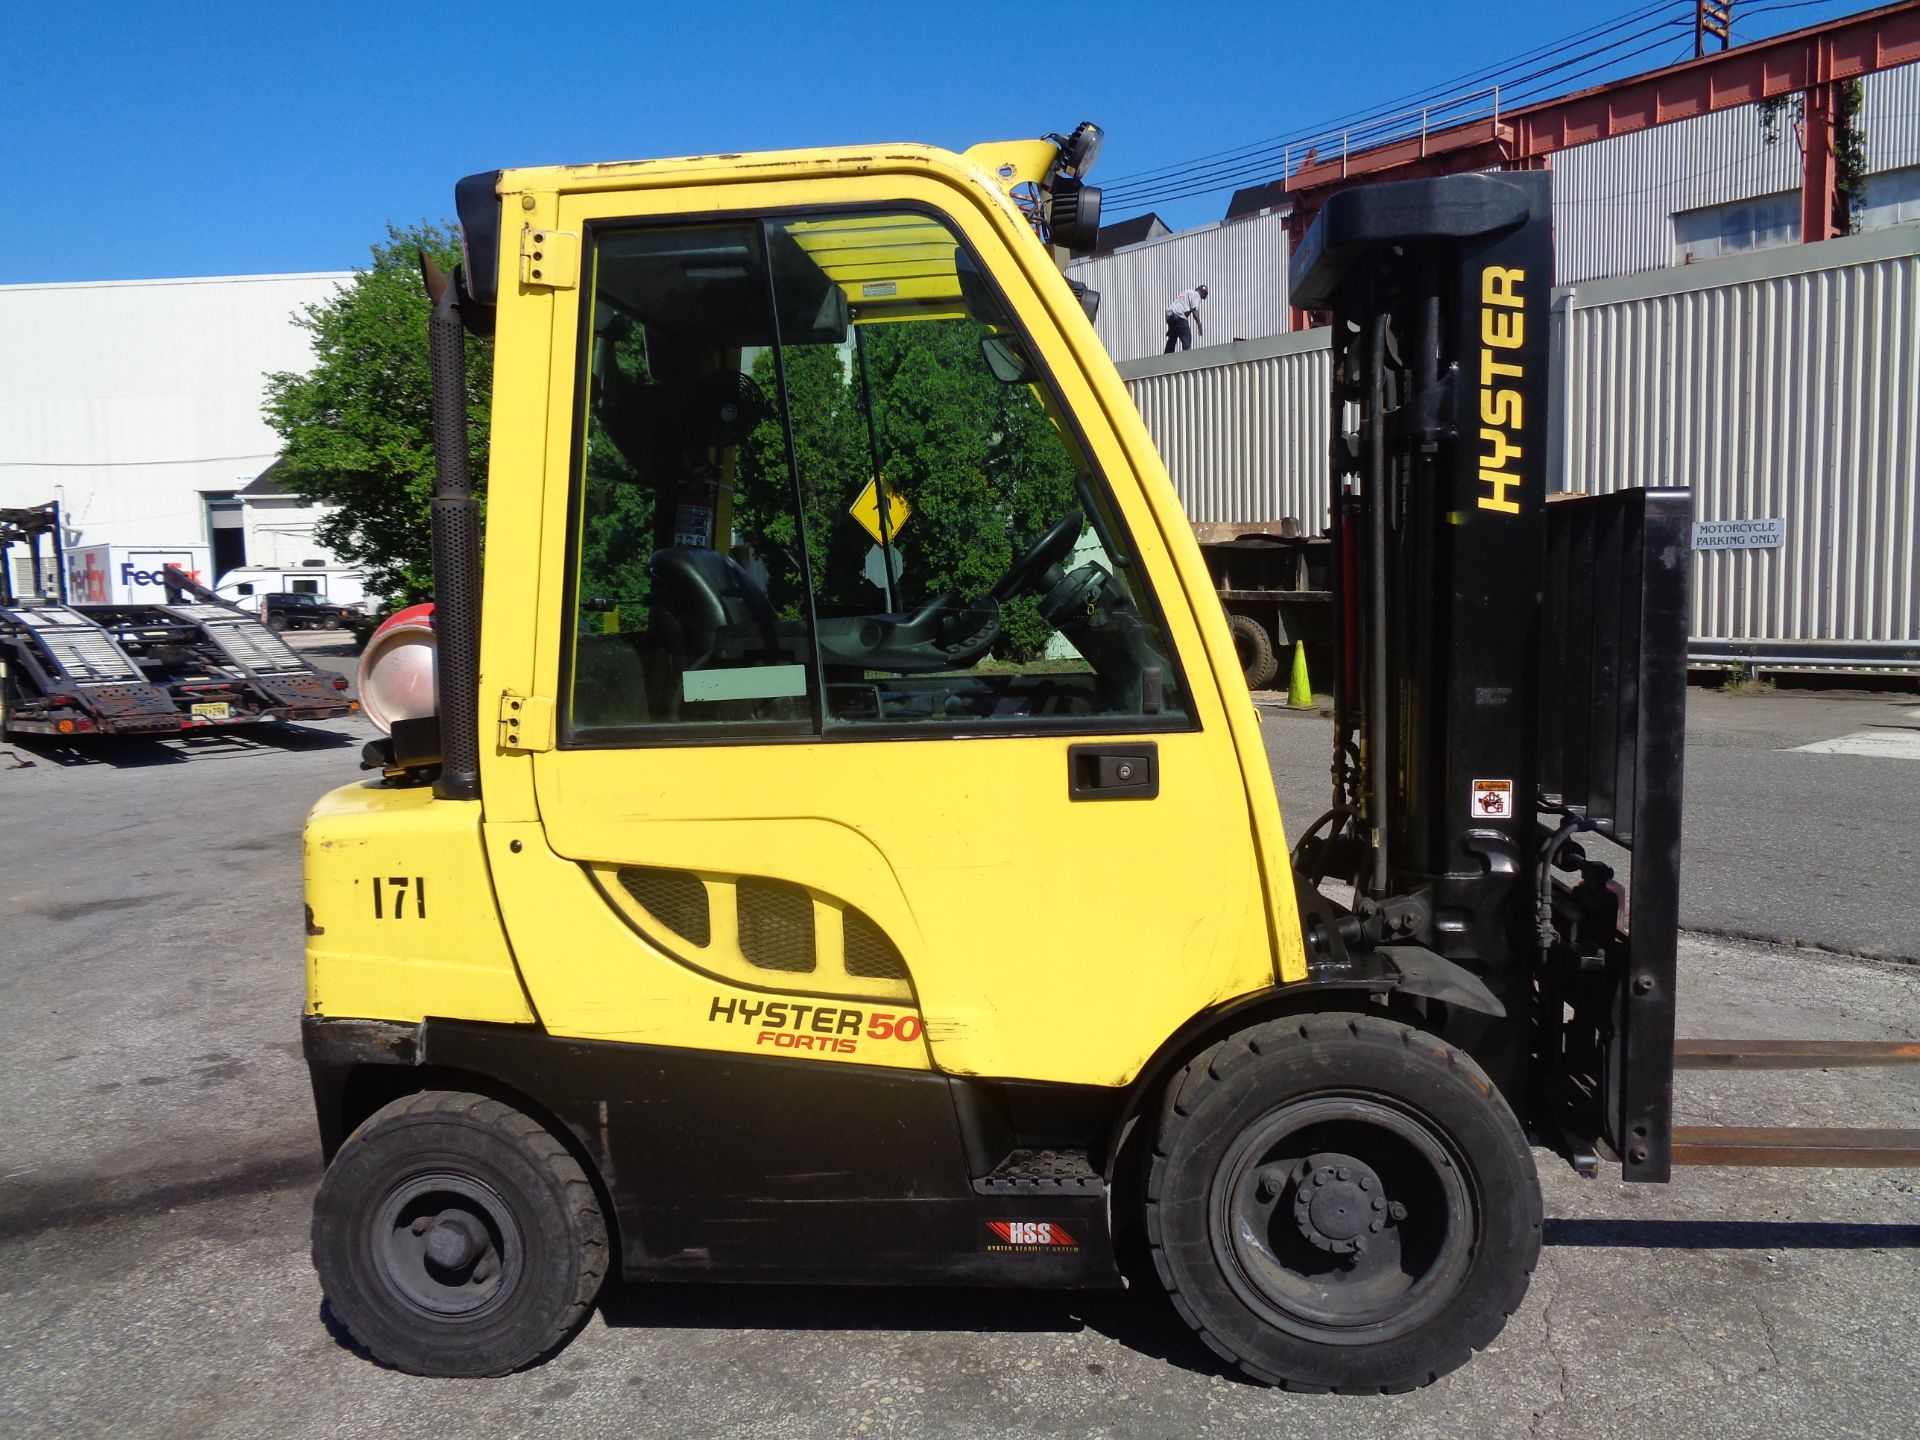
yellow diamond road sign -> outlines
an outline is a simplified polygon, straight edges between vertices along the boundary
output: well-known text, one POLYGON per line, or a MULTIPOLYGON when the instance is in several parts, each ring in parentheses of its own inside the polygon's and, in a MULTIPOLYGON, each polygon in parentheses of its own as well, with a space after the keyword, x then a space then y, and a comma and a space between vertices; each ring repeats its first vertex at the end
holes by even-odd
POLYGON ((889 543, 898 536, 913 512, 906 499, 880 479, 868 482, 848 512, 873 538, 877 544, 889 543), (880 507, 882 493, 886 498, 887 510, 883 529, 880 507))

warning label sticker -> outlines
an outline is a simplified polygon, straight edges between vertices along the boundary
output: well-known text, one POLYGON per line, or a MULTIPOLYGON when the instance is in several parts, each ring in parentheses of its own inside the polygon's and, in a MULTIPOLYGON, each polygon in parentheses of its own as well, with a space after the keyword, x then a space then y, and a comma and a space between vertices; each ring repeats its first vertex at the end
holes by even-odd
POLYGON ((1511 779, 1474 779, 1472 783, 1470 813, 1473 818, 1507 819, 1512 816, 1514 783, 1511 779))

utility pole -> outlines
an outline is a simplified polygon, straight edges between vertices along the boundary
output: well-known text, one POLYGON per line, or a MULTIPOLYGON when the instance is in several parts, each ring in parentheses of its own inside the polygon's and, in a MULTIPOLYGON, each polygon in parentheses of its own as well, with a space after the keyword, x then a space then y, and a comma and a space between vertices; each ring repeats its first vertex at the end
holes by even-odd
POLYGON ((1733 0, 1696 0, 1696 9, 1694 33, 1696 59, 1706 54, 1708 36, 1718 40, 1718 50, 1730 49, 1733 0))

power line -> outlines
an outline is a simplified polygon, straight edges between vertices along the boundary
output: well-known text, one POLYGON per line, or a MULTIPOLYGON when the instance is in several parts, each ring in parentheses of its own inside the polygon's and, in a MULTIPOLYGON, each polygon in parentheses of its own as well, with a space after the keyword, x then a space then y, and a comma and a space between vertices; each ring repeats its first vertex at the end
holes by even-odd
MULTIPOLYGON (((1549 42, 1530 51, 1364 109, 1337 116, 1328 125, 1371 117, 1396 107, 1418 106, 1420 102, 1459 92, 1459 88, 1487 81, 1507 70, 1546 56, 1565 46, 1585 42, 1673 7, 1675 0, 1662 0, 1656 4, 1630 11, 1590 29, 1549 42)), ((1279 136, 1202 156, 1167 166, 1124 174, 1105 185, 1106 193, 1122 192, 1158 178, 1189 173, 1192 166, 1211 161, 1243 157, 1323 132, 1327 125, 1312 131, 1279 136)))
MULTIPOLYGON (((1344 126, 1338 122, 1202 158, 1185 166, 1170 166, 1128 177, 1104 190, 1110 210, 1144 211, 1147 207, 1239 188, 1273 178, 1272 158, 1305 141, 1339 139, 1344 129, 1347 144, 1363 149, 1393 130, 1390 121, 1406 118, 1413 112, 1378 109, 1356 113, 1358 122, 1344 126)), ((1666 47, 1672 38, 1660 32, 1692 26, 1693 5, 1687 2, 1683 16, 1654 23, 1616 39, 1505 80, 1500 86, 1500 108, 1528 104, 1545 95, 1569 93, 1574 83, 1666 47), (1589 61, 1597 62, 1569 74, 1563 72, 1589 61), (1630 50, 1620 49, 1642 39, 1648 41, 1630 50)), ((1602 25, 1410 97, 1413 101, 1429 98, 1454 85, 1508 74, 1514 67, 1616 31, 1671 9, 1670 3, 1628 13, 1602 25)), ((1736 22, 1776 12, 1839 4, 1844 0, 1776 0, 1736 12, 1736 22)), ((1445 120, 1448 109, 1458 109, 1472 96, 1455 98, 1454 104, 1437 106, 1443 118, 1431 128, 1444 129, 1461 122, 1445 120)))
POLYGON ((1425 91, 1419 91, 1377 107, 1224 154, 1233 157, 1208 165, 1197 161, 1121 179, 1104 188, 1111 203, 1133 204, 1142 194, 1191 185, 1195 180, 1242 174, 1259 166, 1260 161, 1282 154, 1285 147, 1346 130, 1350 139, 1356 134, 1365 137, 1384 127, 1387 121, 1408 116, 1419 102, 1444 96, 1454 102, 1453 108, 1466 99, 1453 87, 1500 79, 1502 90, 1513 84, 1525 84, 1556 70, 1631 43, 1659 30, 1691 24, 1690 16, 1670 18, 1560 61, 1555 65, 1514 73, 1519 67, 1563 52, 1569 45, 1582 44, 1673 9, 1671 0, 1628 14, 1608 24, 1571 36, 1425 91), (1165 179, 1148 178, 1156 173, 1165 179))
MULTIPOLYGON (((1690 24, 1688 20, 1669 21, 1516 78, 1512 83, 1521 87, 1654 34, 1656 38, 1631 50, 1606 56, 1600 63, 1550 83, 1521 90, 1510 98, 1517 105, 1549 90, 1564 89, 1567 82, 1617 66, 1670 43, 1671 36, 1655 33, 1690 24)), ((1184 179, 1125 192, 1113 201, 1118 207, 1185 198, 1273 178, 1271 157, 1262 163, 1219 165, 1198 171, 1184 179)), ((1412 132, 1389 125, 1390 120, 1406 117, 1384 116, 1361 125, 1303 135, 1293 142, 1295 148, 1309 141, 1336 142, 1350 149, 1366 149, 1389 138, 1409 138, 1412 132)), ((1427 116, 1428 130, 1446 130, 1475 117, 1464 114, 1449 118, 1444 107, 1439 117, 1427 116)), ((1498 98, 1504 111, 1511 95, 1504 85, 1498 98)))

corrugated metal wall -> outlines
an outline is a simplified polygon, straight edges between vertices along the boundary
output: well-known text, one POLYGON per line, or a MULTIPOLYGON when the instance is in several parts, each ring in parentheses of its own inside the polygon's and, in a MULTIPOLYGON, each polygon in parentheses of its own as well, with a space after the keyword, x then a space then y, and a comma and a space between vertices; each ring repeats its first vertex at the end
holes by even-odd
POLYGON ((1783 518, 1786 541, 1776 550, 1702 552, 1696 560, 1693 635, 1729 639, 1912 640, 1920 637, 1920 553, 1916 549, 1916 490, 1920 488, 1920 228, 1905 228, 1581 287, 1570 312, 1564 377, 1568 489, 1599 492, 1642 484, 1691 487, 1699 520, 1783 518))
POLYGON ((1324 529, 1327 506, 1327 467, 1331 362, 1326 330, 1123 364, 1120 370, 1164 459, 1190 519, 1196 522, 1298 518, 1311 534, 1324 529))
MULTIPOLYGON (((1756 106, 1745 106, 1557 152, 1552 157, 1557 279, 1564 284, 1667 267, 1675 264, 1673 213, 1799 189, 1801 157, 1789 116, 1783 116, 1779 141, 1766 144, 1756 106)), ((1863 79, 1862 127, 1866 133, 1868 170, 1874 172, 1920 164, 1920 63, 1875 73, 1863 79)))
POLYGON ((1094 327, 1116 362, 1160 354, 1165 340, 1164 312, 1168 301, 1181 290, 1205 283, 1210 295, 1201 313, 1206 335, 1196 338, 1196 347, 1212 347, 1239 339, 1255 339, 1284 333, 1288 329, 1287 246, 1283 214, 1269 214, 1196 228, 1073 263, 1066 273, 1102 294, 1094 327))
MULTIPOLYGON (((1562 290, 1564 360, 1556 366, 1561 454, 1556 467, 1570 489, 1597 492, 1638 485, 1688 485, 1701 520, 1783 518, 1786 538, 1777 550, 1704 552, 1697 560, 1693 634, 1700 638, 1920 641, 1920 227, 1905 226, 1813 246, 1795 246, 1562 290)), ((1324 529, 1330 352, 1322 330, 1187 355, 1134 361, 1120 367, 1193 521, 1300 519, 1312 534, 1324 529)))
POLYGON ((1868 75, 1862 79, 1863 94, 1862 123, 1866 133, 1867 169, 1871 172, 1920 165, 1920 62, 1868 75))

